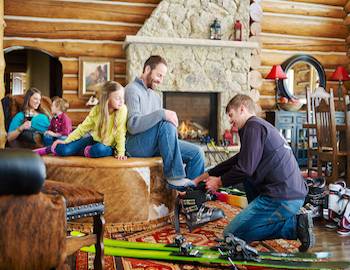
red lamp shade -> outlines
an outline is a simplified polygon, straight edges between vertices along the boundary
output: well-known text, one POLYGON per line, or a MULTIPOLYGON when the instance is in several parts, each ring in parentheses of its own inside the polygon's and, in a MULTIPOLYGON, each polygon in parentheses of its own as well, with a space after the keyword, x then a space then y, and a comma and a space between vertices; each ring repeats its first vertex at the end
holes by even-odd
POLYGON ((348 73, 344 67, 342 66, 338 66, 334 72, 331 77, 331 80, 336 81, 346 81, 350 80, 350 78, 348 73))
POLYGON ((266 77, 266 79, 286 79, 287 77, 287 76, 282 69, 280 65, 274 65, 269 73, 266 77))

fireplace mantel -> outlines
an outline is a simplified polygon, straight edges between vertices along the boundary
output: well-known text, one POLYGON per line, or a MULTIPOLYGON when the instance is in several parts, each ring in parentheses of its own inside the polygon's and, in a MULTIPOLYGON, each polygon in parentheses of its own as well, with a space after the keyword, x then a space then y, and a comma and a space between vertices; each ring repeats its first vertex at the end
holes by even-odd
POLYGON ((186 38, 180 38, 158 37, 136 36, 127 35, 123 46, 124 50, 129 44, 141 44, 168 45, 177 46, 175 45, 187 46, 210 47, 233 48, 240 48, 255 49, 259 48, 259 44, 256 42, 237 41, 223 40, 198 39, 186 38))

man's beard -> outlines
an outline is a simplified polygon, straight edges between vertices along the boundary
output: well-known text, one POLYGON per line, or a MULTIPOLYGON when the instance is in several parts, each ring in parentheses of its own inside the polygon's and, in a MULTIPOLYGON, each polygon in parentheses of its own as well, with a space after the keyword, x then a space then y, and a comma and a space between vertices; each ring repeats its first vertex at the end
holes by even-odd
POLYGON ((153 84, 154 86, 153 82, 153 80, 150 73, 146 78, 146 84, 147 88, 149 88, 153 90, 154 90, 153 84))

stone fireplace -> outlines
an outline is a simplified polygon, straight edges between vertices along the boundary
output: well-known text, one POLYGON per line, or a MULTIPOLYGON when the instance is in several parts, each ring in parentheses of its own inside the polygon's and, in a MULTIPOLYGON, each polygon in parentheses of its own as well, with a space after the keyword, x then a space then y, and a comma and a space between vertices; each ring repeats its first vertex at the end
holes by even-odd
MULTIPOLYGON (((247 41, 249 33, 249 0, 163 0, 154 11, 151 16, 145 23, 136 36, 127 36, 124 45, 127 58, 127 81, 130 81, 141 74, 144 61, 151 55, 156 54, 165 58, 168 64, 168 73, 163 83, 158 89, 161 96, 165 93, 208 94, 215 94, 215 109, 207 116, 212 119, 216 117, 216 121, 206 120, 215 126, 216 136, 220 139, 225 129, 229 128, 225 113, 225 108, 228 102, 235 94, 240 93, 250 94, 248 74, 250 69, 251 53, 253 49, 258 48, 258 42, 234 41, 229 40, 235 20, 240 20, 243 25, 243 39, 247 41), (215 18, 220 19, 222 30, 222 40, 209 40, 209 26, 215 18)), ((192 106, 192 110, 199 113, 202 107, 192 106)))

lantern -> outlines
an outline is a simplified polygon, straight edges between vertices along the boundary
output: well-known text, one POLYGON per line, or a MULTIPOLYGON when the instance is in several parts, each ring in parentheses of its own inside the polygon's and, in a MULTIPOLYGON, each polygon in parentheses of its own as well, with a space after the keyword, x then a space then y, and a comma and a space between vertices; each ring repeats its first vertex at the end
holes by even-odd
POLYGON ((233 39, 236 41, 242 41, 242 25, 239 20, 237 20, 234 25, 234 32, 233 39))
POLYGON ((219 19, 215 19, 213 23, 210 26, 210 39, 219 40, 221 39, 221 26, 219 21, 217 20, 219 19))

